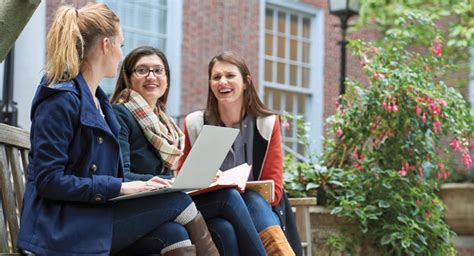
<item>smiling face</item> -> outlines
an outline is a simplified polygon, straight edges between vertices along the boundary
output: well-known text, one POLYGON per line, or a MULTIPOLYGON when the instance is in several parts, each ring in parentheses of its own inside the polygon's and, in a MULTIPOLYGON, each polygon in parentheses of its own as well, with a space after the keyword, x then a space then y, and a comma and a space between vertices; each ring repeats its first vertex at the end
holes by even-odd
POLYGON ((146 75, 139 75, 139 71, 134 71, 131 75, 130 78, 132 89, 138 93, 147 101, 150 106, 154 108, 158 99, 164 95, 168 87, 166 73, 164 69, 165 66, 161 58, 154 54, 141 57, 135 65, 133 70, 143 70, 144 69, 148 71, 146 75), (163 69, 162 73, 158 74, 155 72, 151 72, 148 70, 159 70, 163 69))
POLYGON ((212 68, 211 74, 210 87, 219 104, 232 104, 240 107, 243 102, 244 95, 244 91, 247 86, 238 67, 230 63, 221 61, 217 61, 212 68))

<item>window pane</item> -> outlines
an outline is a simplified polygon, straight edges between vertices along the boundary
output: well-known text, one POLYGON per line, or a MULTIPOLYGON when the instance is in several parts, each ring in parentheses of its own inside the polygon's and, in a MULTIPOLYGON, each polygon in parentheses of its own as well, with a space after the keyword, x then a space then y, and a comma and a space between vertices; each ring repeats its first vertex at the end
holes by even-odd
POLYGON ((303 115, 301 114, 306 114, 306 102, 307 96, 300 94, 298 97, 298 109, 297 113, 303 115))
POLYGON ((295 15, 291 15, 290 33, 290 34, 296 36, 298 35, 298 17, 295 15))
POLYGON ((290 42, 290 58, 291 60, 295 60, 296 62, 297 58, 297 53, 298 41, 296 40, 291 39, 290 42))
POLYGON ((270 56, 273 55, 273 37, 272 35, 267 33, 265 36, 265 54, 270 56))
POLYGON ((266 10, 265 27, 267 29, 272 30, 273 26, 273 10, 269 9, 266 10))
POLYGON ((278 110, 282 109, 281 108, 281 92, 276 90, 270 90, 272 91, 273 99, 273 109, 278 110))
POLYGON ((286 41, 285 37, 281 37, 280 36, 276 37, 278 38, 278 48, 277 46, 278 50, 278 54, 277 56, 281 58, 284 58, 285 56, 285 41, 286 41))
POLYGON ((285 64, 281 63, 278 63, 277 66, 277 82, 281 84, 284 84, 285 80, 285 64))
POLYGON ((293 109, 294 95, 296 93, 286 93, 286 106, 285 111, 290 112, 288 113, 293 113, 293 109))
POLYGON ((303 62, 305 63, 309 63, 310 55, 310 47, 309 43, 302 43, 302 54, 303 62))
POLYGON ((265 81, 273 82, 272 78, 273 74, 272 66, 272 62, 268 60, 265 60, 265 71, 264 69, 265 77, 265 81))
POLYGON ((285 13, 281 12, 278 12, 278 32, 285 33, 286 22, 285 13))
POLYGON ((302 86, 305 88, 309 88, 309 75, 310 69, 308 68, 303 68, 302 71, 303 71, 302 74, 302 86))
POLYGON ((289 76, 290 74, 289 81, 290 85, 296 86, 297 84, 297 69, 298 69, 296 65, 290 65, 290 72, 289 76))
POLYGON ((303 18, 303 31, 302 36, 306 38, 310 38, 310 22, 309 18, 303 18))

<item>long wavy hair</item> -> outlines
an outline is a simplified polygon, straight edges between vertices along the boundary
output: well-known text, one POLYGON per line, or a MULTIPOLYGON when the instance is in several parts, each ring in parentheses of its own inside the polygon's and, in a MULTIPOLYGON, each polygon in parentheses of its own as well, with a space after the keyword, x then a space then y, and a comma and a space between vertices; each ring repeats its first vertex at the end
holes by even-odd
POLYGON ((155 55, 159 57, 163 62, 165 70, 167 82, 168 86, 164 94, 157 101, 156 106, 162 109, 165 109, 168 96, 170 88, 170 70, 169 66, 168 61, 165 55, 160 49, 152 47, 146 46, 142 46, 135 49, 128 54, 125 58, 120 68, 119 75, 114 92, 111 98, 111 103, 119 103, 118 101, 121 96, 121 92, 125 89, 131 89, 132 87, 131 79, 130 79, 136 64, 142 57, 146 56, 155 55))
POLYGON ((62 6, 57 11, 47 36, 47 53, 45 69, 47 83, 52 84, 73 79, 79 74, 81 66, 87 62, 88 56, 94 45, 101 36, 110 37, 112 41, 118 33, 119 23, 119 17, 104 4, 98 3, 90 3, 78 10, 72 6, 62 6))
POLYGON ((218 61, 225 62, 235 65, 239 70, 244 82, 247 86, 243 93, 243 103, 240 112, 240 124, 247 113, 255 117, 262 117, 277 114, 268 108, 259 98, 248 67, 242 57, 236 53, 231 51, 225 51, 213 57, 209 63, 208 68, 208 90, 207 107, 205 113, 206 122, 213 124, 217 124, 222 122, 219 114, 218 105, 218 100, 211 90, 212 70, 214 66, 218 61))

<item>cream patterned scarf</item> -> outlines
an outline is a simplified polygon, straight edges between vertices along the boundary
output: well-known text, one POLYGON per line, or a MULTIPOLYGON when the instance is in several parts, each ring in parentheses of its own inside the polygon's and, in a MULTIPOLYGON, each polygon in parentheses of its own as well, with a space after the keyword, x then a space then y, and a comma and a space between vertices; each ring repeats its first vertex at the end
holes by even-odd
POLYGON ((177 126, 171 117, 164 111, 160 108, 156 107, 152 109, 144 98, 138 93, 130 89, 124 89, 120 96, 119 102, 124 102, 124 106, 130 111, 139 124, 147 139, 161 156, 167 168, 174 168, 183 152, 184 146, 184 134, 177 126))

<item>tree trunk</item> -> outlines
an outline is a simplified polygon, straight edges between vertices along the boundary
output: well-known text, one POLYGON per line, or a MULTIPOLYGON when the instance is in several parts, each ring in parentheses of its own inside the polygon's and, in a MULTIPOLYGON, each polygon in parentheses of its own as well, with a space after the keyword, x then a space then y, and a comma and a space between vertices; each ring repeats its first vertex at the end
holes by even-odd
POLYGON ((0 62, 2 62, 25 26, 39 5, 42 0, 0 0, 0 62))

